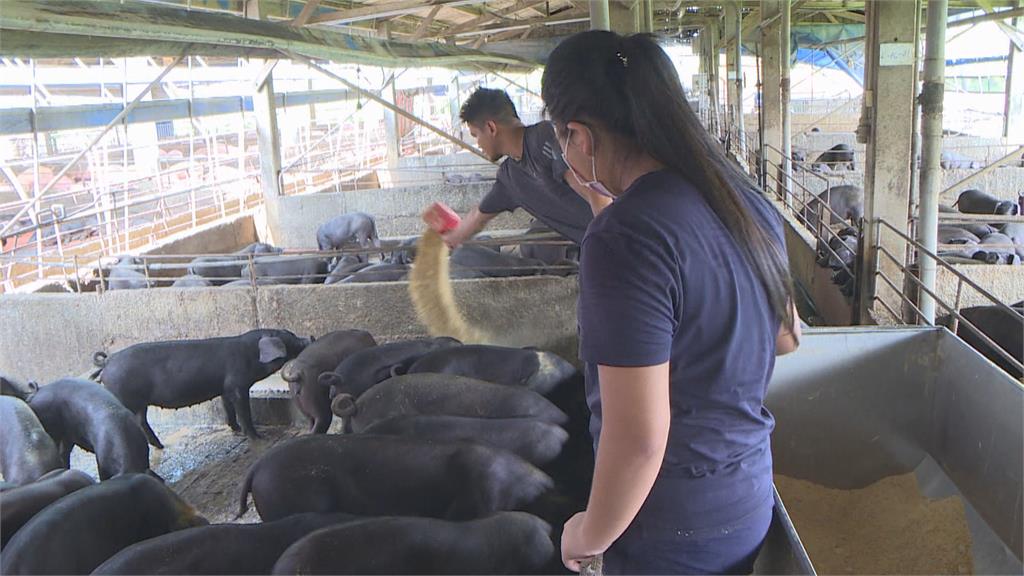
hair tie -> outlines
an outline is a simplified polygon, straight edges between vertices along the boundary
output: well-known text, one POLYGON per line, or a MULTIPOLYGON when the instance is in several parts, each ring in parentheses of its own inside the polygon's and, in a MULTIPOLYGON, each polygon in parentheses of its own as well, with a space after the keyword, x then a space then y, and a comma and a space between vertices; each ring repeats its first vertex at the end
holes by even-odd
POLYGON ((628 66, 628 58, 624 56, 621 52, 616 52, 616 55, 621 62, 623 68, 627 68, 628 66))

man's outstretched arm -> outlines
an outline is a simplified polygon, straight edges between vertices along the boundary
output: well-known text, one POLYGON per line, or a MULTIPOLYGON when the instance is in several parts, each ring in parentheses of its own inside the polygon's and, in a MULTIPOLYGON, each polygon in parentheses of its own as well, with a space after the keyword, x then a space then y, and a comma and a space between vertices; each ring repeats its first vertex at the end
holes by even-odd
POLYGON ((462 218, 458 226, 443 235, 444 240, 452 250, 465 241, 471 238, 485 228, 488 223, 498 215, 497 213, 486 213, 481 211, 478 207, 474 207, 471 211, 462 218))

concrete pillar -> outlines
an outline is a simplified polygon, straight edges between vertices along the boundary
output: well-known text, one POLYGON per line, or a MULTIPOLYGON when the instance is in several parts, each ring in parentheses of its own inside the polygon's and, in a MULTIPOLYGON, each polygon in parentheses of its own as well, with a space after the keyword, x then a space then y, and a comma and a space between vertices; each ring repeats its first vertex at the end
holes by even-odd
MULTIPOLYGON (((387 149, 387 164, 389 169, 394 170, 398 167, 401 154, 401 146, 397 114, 392 110, 385 108, 383 112, 385 129, 385 141, 387 149)), ((396 80, 393 74, 381 93, 383 99, 392 104, 396 104, 396 80)), ((378 27, 377 34, 381 39, 391 39, 390 22, 385 21, 378 27)), ((390 180, 393 172, 389 172, 386 179, 390 180)))
POLYGON ((591 27, 592 30, 612 30, 609 14, 609 0, 590 0, 589 4, 591 27))
POLYGON ((654 33, 654 0, 639 0, 637 7, 641 22, 640 31, 646 33, 654 33))
POLYGON ((743 91, 744 83, 742 61, 742 11, 740 2, 735 2, 726 6, 726 30, 731 30, 735 42, 728 48, 727 55, 729 102, 733 127, 736 132, 737 140, 735 144, 737 148, 737 154, 741 160, 741 164, 746 165, 746 140, 745 123, 743 107, 743 91))
POLYGON ((874 60, 877 49, 877 31, 872 24, 871 16, 872 6, 870 1, 865 4, 865 16, 864 71, 861 113, 856 131, 857 143, 866 144, 870 137, 871 120, 874 108, 874 95, 872 89, 874 82, 874 75, 876 68, 870 65, 874 60))
MULTIPOLYGON (((860 288, 859 312, 862 322, 868 322, 877 288, 877 296, 896 313, 900 313, 902 302, 896 291, 903 288, 903 273, 889 257, 876 253, 875 247, 879 245, 902 263, 907 243, 890 230, 877 231, 876 220, 883 219, 905 234, 908 222, 912 165, 911 136, 913 131, 917 80, 917 48, 920 36, 920 0, 897 2, 870 0, 867 26, 873 29, 875 41, 867 67, 872 69, 871 84, 866 85, 865 98, 872 98, 866 153, 864 218, 865 222, 865 242, 864 265, 859 278, 860 288), (880 279, 876 284, 875 271, 876 257, 879 264, 877 269, 895 286, 895 290, 880 279)), ((878 316, 889 316, 888 312, 878 311, 878 316)))
POLYGON ((609 17, 610 29, 618 34, 627 35, 636 33, 638 29, 636 24, 634 11, 629 7, 618 2, 610 2, 607 4, 609 17))
MULTIPOLYGON (((1006 76, 1003 136, 1007 138, 1018 139, 1024 132, 1024 53, 1017 49, 1013 42, 1010 42, 1009 57, 1006 76)), ((1024 18, 1018 17, 1012 21, 1014 27, 1024 35, 1024 18)), ((1018 0, 1018 6, 1024 6, 1024 0, 1018 0)))
POLYGON ((771 165, 766 168, 767 173, 766 184, 776 190, 778 185, 775 179, 776 170, 773 166, 780 166, 782 159, 781 152, 783 145, 781 87, 781 0, 761 0, 761 17, 762 21, 774 18, 771 23, 761 28, 762 105, 761 103, 763 156, 771 165))
MULTIPOLYGON (((942 187, 942 171, 940 165, 942 139, 945 60, 945 44, 948 10, 948 0, 928 0, 926 45, 923 88, 920 96, 921 114, 921 153, 918 240, 930 252, 937 253, 938 200, 942 187)), ((935 292, 936 270, 937 264, 933 259, 923 254, 918 255, 922 285, 935 292)), ((935 300, 922 289, 918 299, 921 316, 919 322, 933 324, 935 316, 935 300)))
POLYGON ((787 199, 792 190, 792 169, 791 160, 792 156, 791 119, 791 10, 792 4, 791 0, 781 0, 780 55, 780 103, 782 130, 782 161, 783 183, 782 188, 787 199))
MULTIPOLYGON (((274 200, 282 194, 280 183, 281 159, 280 138, 277 121, 275 98, 273 83, 273 71, 271 71, 264 82, 253 95, 253 110, 256 120, 257 136, 261 170, 261 185, 264 199, 268 201, 274 200)), ((258 0, 247 0, 245 6, 245 17, 252 19, 261 19, 258 0)), ((257 73, 266 65, 266 60, 253 60, 252 72, 257 73)))
POLYGON ((460 116, 461 109, 460 96, 460 90, 459 73, 456 71, 448 88, 449 103, 451 114, 451 121, 452 135, 459 139, 463 139, 462 130, 462 122, 460 116))
MULTIPOLYGON (((712 21, 703 29, 706 37, 706 51, 708 79, 708 95, 710 106, 711 129, 713 134, 719 135, 723 132, 721 119, 720 92, 719 88, 720 82, 720 40, 719 35, 720 27, 717 21, 712 21)), ((703 40, 700 46, 705 47, 705 43, 703 40)))
MULTIPOLYGON (((384 116, 385 132, 385 138, 387 149, 387 161, 389 169, 394 169, 398 167, 401 150, 400 136, 398 126, 398 118, 394 111, 385 108, 383 112, 384 116)), ((383 99, 392 104, 396 104, 396 96, 395 81, 393 77, 384 89, 381 95, 383 99)))
MULTIPOLYGON (((735 83, 736 73, 740 69, 734 44, 728 46, 726 50, 726 89, 727 119, 732 130, 736 123, 736 87, 735 83)), ((735 37, 737 30, 738 12, 740 12, 736 3, 732 2, 723 6, 723 24, 726 37, 735 37)))

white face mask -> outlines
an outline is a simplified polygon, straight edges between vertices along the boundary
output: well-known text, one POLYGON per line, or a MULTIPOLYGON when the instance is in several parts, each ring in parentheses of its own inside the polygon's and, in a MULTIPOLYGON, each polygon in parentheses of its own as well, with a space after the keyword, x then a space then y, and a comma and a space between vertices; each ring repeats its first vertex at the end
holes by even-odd
POLYGON ((614 201, 615 197, 602 182, 597 180, 596 171, 596 161, 595 157, 591 157, 593 179, 590 181, 584 181, 580 175, 569 162, 567 156, 567 149, 570 136, 567 128, 567 137, 564 143, 562 143, 562 152, 563 160, 569 168, 577 182, 588 189, 601 195, 609 198, 614 201))

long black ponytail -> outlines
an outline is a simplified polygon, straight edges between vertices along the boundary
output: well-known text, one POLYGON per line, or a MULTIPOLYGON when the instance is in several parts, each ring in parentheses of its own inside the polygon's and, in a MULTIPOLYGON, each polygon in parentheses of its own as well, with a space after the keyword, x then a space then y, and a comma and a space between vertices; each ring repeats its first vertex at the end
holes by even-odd
POLYGON ((727 158, 724 151, 704 128, 688 104, 676 70, 668 56, 650 35, 635 35, 624 37, 608 31, 589 31, 572 36, 561 43, 550 55, 542 79, 542 97, 549 117, 560 127, 571 121, 598 122, 605 128, 632 141, 647 154, 671 170, 677 172, 696 186, 737 243, 762 283, 776 317, 792 329, 794 320, 790 306, 793 296, 784 247, 777 245, 767 230, 755 221, 745 195, 758 193, 756 185, 738 166, 727 158))

